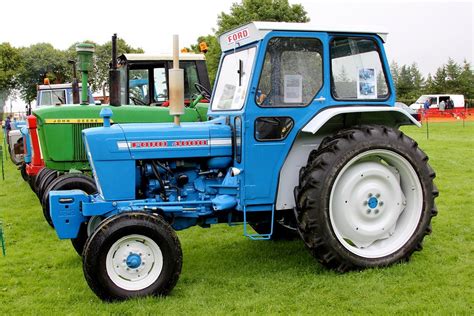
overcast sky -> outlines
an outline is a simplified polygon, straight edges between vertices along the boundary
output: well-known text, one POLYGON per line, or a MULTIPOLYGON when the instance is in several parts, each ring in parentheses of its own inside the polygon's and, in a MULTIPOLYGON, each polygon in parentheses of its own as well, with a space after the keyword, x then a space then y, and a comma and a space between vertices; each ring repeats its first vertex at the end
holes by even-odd
MULTIPOLYGON (((112 34, 116 33, 133 46, 143 48, 146 53, 170 52, 172 33, 180 34, 181 46, 193 45, 198 36, 210 33, 216 26, 217 16, 221 11, 229 12, 230 5, 237 0, 182 0, 166 1, 150 0, 132 1, 128 0, 100 1, 85 0, 77 1, 73 10, 69 9, 71 1, 50 0, 44 1, 6 0, 1 4, 0 30, 0 42, 10 42, 14 47, 25 46, 39 42, 48 42, 60 49, 65 49, 75 42, 89 39, 101 44, 109 40, 112 34)), ((395 60, 400 64, 409 64, 416 62, 424 75, 434 71, 450 57, 460 64, 464 59, 473 62, 473 0, 454 1, 402 0, 375 1, 365 0, 352 1, 334 0, 290 0, 290 3, 302 3, 313 23, 355 25, 380 25, 390 32, 386 48, 389 60, 395 60)))

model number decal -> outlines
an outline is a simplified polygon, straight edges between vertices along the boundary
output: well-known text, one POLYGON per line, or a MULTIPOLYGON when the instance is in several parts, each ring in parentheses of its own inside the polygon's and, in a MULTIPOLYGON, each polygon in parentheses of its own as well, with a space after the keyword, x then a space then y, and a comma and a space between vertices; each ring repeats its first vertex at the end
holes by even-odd
POLYGON ((128 141, 130 142, 121 141, 117 142, 118 150, 129 149, 133 150, 136 149, 145 149, 160 148, 183 147, 197 147, 208 146, 210 143, 208 139, 195 139, 191 140, 160 140, 128 141))

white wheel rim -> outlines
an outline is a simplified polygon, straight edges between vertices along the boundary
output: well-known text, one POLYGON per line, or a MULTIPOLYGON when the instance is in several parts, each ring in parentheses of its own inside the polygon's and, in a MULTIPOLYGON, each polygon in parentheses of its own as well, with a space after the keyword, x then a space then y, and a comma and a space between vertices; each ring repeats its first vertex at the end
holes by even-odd
POLYGON ((423 194, 421 184, 416 172, 409 162, 402 156, 390 150, 379 149, 367 151, 351 159, 338 174, 331 191, 329 209, 330 220, 334 232, 340 243, 347 249, 357 255, 368 258, 379 258, 392 254, 405 245, 415 232, 421 216, 423 204, 423 194))
POLYGON ((107 274, 114 284, 123 289, 131 291, 136 291, 144 289, 151 285, 157 280, 161 273, 163 266, 163 258, 161 250, 157 243, 148 237, 136 234, 126 236, 116 241, 108 251, 106 259, 106 266, 107 274))

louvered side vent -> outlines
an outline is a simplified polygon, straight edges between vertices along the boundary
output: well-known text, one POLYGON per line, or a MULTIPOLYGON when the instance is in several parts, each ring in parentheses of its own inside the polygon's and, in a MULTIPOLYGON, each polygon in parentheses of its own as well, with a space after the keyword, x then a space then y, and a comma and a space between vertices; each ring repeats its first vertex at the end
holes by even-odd
POLYGON ((73 124, 73 131, 74 153, 74 160, 77 161, 87 161, 86 152, 84 146, 84 144, 82 138, 82 130, 85 129, 95 127, 99 127, 103 125, 100 123, 84 123, 82 124, 73 124))

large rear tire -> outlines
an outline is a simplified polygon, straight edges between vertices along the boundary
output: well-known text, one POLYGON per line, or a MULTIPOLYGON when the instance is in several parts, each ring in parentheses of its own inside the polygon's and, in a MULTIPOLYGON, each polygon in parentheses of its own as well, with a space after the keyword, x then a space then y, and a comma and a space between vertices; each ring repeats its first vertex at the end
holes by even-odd
POLYGON ((53 180, 43 192, 41 201, 43 212, 44 217, 50 226, 54 227, 50 214, 49 205, 49 195, 50 191, 63 190, 72 190, 76 189, 81 190, 88 194, 92 194, 97 193, 97 189, 94 180, 90 177, 86 175, 77 173, 71 173, 62 175, 53 180))
POLYGON ((40 181, 35 182, 39 185, 36 186, 37 190, 36 192, 40 202, 42 201, 42 197, 44 193, 44 191, 54 179, 58 177, 58 172, 55 170, 43 168, 43 169, 47 169, 42 174, 39 180, 40 181))
POLYGON ((399 262, 408 260, 415 250, 421 250, 424 236, 431 233, 430 219, 438 213, 433 199, 439 194, 433 182, 436 174, 427 163, 428 157, 418 148, 417 143, 397 129, 379 126, 363 126, 342 131, 324 142, 321 147, 310 155, 307 166, 300 171, 300 184, 295 190, 297 202, 297 218, 299 232, 313 256, 326 266, 341 272, 356 269, 387 266, 399 262))
POLYGON ((167 295, 173 289, 177 282, 181 271, 182 263, 182 251, 177 235, 171 227, 161 216, 138 212, 126 212, 104 220, 90 237, 85 246, 83 254, 83 269, 86 280, 91 288, 100 299, 107 301, 123 300, 134 297, 167 295))

